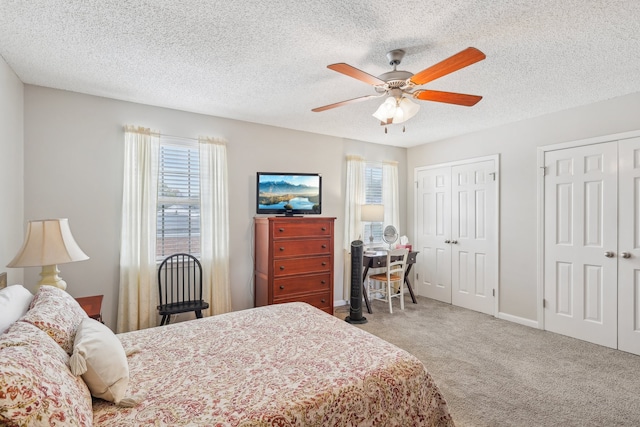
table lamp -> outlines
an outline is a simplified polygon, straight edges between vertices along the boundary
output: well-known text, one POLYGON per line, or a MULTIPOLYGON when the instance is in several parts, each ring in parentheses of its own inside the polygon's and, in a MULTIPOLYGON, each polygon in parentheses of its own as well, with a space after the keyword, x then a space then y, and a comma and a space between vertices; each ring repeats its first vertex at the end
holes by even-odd
POLYGON ((37 286, 50 285, 65 290, 67 285, 65 281, 60 278, 57 264, 86 260, 90 258, 80 249, 72 236, 67 217, 58 219, 34 220, 28 222, 25 240, 21 249, 7 267, 29 267, 42 266, 41 278, 37 286))
POLYGON ((384 206, 376 204, 367 204, 361 206, 361 221, 370 223, 370 230, 369 241, 371 245, 374 239, 372 231, 372 222, 384 222, 384 206))

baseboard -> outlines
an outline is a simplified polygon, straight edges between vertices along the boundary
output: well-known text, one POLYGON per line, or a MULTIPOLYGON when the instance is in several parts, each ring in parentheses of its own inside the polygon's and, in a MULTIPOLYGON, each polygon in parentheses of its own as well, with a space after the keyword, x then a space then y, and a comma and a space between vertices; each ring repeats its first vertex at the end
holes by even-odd
POLYGON ((537 321, 516 316, 501 312, 496 316, 500 319, 505 320, 526 326, 534 328, 539 329, 539 324, 537 321))
POLYGON ((335 300, 334 303, 334 307, 348 305, 349 303, 348 301, 344 300, 335 300))

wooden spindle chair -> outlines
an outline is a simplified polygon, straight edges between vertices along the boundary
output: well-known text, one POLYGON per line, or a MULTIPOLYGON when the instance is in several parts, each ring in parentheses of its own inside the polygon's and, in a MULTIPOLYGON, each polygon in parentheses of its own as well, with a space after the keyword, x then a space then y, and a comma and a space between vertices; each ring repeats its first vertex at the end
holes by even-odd
POLYGON ((203 280, 202 267, 198 259, 192 255, 184 253, 176 253, 163 260, 158 269, 159 302, 158 311, 162 317, 161 325, 169 324, 172 315, 194 311, 197 318, 202 318, 202 310, 209 308, 209 304, 203 300, 203 280))

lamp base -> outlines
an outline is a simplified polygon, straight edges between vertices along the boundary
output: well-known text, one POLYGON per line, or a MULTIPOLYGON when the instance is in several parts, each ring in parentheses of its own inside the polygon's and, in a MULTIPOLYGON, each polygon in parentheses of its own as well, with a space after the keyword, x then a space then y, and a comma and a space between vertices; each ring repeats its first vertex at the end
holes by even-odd
POLYGON ((47 266, 42 266, 42 270, 40 274, 41 279, 38 283, 38 287, 45 285, 54 286, 59 288, 63 290, 66 290, 67 285, 65 281, 61 279, 58 274, 61 272, 57 269, 57 265, 49 265, 47 266))

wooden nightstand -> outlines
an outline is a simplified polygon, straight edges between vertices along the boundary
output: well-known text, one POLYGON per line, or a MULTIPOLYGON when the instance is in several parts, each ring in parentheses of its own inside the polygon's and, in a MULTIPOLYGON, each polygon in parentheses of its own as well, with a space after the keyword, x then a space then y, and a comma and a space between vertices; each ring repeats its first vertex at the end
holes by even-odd
POLYGON ((103 298, 103 295, 95 295, 97 296, 80 297, 76 299, 80 305, 90 317, 104 323, 102 319, 101 310, 101 306, 103 298))

